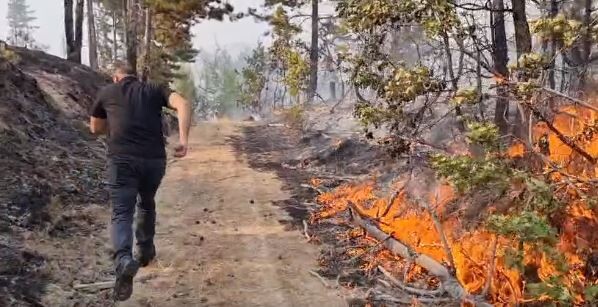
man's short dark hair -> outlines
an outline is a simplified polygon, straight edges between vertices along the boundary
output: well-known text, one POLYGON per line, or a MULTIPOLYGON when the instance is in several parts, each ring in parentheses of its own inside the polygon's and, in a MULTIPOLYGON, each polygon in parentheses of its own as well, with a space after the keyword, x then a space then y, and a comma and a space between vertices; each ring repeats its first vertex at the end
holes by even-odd
POLYGON ((122 61, 114 61, 112 65, 112 72, 115 73, 127 75, 134 75, 135 73, 134 69, 126 62, 122 61))

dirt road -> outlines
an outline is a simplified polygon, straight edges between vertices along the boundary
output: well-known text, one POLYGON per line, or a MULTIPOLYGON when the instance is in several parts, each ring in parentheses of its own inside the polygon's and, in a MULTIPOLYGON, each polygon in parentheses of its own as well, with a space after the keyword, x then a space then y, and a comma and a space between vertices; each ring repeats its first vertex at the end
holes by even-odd
POLYGON ((158 209, 158 222, 156 240, 158 255, 157 261, 149 267, 142 269, 136 279, 133 298, 119 306, 343 306, 348 304, 333 290, 325 288, 317 278, 309 274, 309 270, 316 269, 317 248, 305 242, 305 238, 298 231, 286 231, 280 221, 290 218, 280 209, 271 205, 273 201, 286 199, 288 195, 281 189, 281 183, 274 174, 261 172, 250 168, 243 157, 237 157, 228 140, 239 133, 238 126, 232 123, 204 124, 193 129, 190 141, 191 152, 187 158, 170 164, 157 199, 158 209))

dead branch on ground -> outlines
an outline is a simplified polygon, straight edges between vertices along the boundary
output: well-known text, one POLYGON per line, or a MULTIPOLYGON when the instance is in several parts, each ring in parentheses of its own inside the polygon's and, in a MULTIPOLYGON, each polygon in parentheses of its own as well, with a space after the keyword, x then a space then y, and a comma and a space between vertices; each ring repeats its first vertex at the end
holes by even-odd
POLYGON ((326 288, 330 288, 330 286, 325 279, 325 278, 320 275, 316 272, 312 270, 310 270, 309 273, 313 276, 319 279, 326 288))
POLYGON ((411 287, 401 282, 394 277, 391 273, 386 270, 381 266, 378 266, 378 270, 394 285, 404 291, 413 294, 424 296, 438 297, 442 295, 445 291, 441 284, 437 290, 432 290, 422 289, 411 287))
POLYGON ((302 220, 303 225, 304 229, 304 234, 307 239, 308 242, 312 240, 312 239, 308 232, 308 224, 306 220, 302 220))
POLYGON ((114 287, 114 281, 104 281, 106 282, 101 282, 85 284, 78 284, 73 286, 73 289, 78 290, 95 291, 99 291, 109 289, 114 287))
POLYGON ((454 302, 456 299, 448 298, 414 298, 408 299, 395 297, 390 295, 381 293, 377 291, 372 291, 372 294, 367 298, 375 301, 382 301, 401 304, 407 304, 411 305, 415 302, 434 304, 438 305, 442 303, 454 302))

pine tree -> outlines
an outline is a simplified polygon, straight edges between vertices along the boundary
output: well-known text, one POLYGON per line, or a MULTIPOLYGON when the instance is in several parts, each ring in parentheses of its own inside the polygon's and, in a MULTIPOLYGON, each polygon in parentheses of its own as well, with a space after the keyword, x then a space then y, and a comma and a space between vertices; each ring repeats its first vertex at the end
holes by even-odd
MULTIPOLYGON (((176 1, 162 0, 95 0, 98 8, 97 33, 99 55, 103 66, 117 59, 126 59, 137 71, 141 72, 141 79, 161 83, 169 83, 179 76, 181 63, 193 62, 197 54, 197 50, 193 49, 191 27, 200 20, 209 18, 221 20, 224 16, 231 13, 233 9, 231 5, 215 0, 180 0, 176 1)), ((72 15, 68 9, 65 13, 65 22, 67 29, 67 44, 68 37, 72 37, 72 15)), ((64 0, 71 8, 74 0, 64 0)))
POLYGON ((32 17, 33 12, 26 3, 26 0, 8 0, 8 12, 7 17, 9 28, 9 33, 8 42, 16 46, 27 47, 32 47, 36 44, 32 35, 32 31, 35 27, 30 24, 37 19, 33 15, 32 17))

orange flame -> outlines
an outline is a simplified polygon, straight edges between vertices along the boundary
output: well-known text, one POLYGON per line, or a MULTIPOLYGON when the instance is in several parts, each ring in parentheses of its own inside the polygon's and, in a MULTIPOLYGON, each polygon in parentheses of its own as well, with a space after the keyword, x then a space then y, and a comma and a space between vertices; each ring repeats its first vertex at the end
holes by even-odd
MULTIPOLYGON (((498 236, 485 230, 467 230, 457 215, 446 215, 446 207, 457 195, 449 185, 441 185, 428 196, 427 202, 434 206, 431 209, 442 222, 442 230, 447 240, 454 259, 458 279, 470 293, 479 293, 486 287, 491 259, 495 260, 495 269, 489 287, 489 297, 496 306, 506 306, 525 301, 525 278, 521 272, 508 266, 507 249, 517 247, 513 241, 505 237, 498 236), (496 258, 491 254, 496 244, 496 258)), ((390 205, 387 200, 374 195, 374 181, 355 185, 345 185, 318 197, 318 203, 322 205, 314 220, 329 218, 347 209, 349 203, 355 204, 359 208, 361 213, 379 222, 379 226, 382 230, 415 249, 419 253, 425 254, 441 262, 448 263, 449 259, 442 243, 440 234, 429 211, 410 200, 406 192, 401 192, 390 205)), ((595 210, 589 208, 576 190, 589 191, 586 187, 579 184, 559 192, 561 197, 569 201, 561 218, 558 249, 562 252, 570 269, 565 276, 565 284, 576 289, 583 289, 584 285, 598 284, 598 281, 586 281, 583 272, 584 258, 590 250, 598 245, 598 217, 595 210)), ((561 113, 555 117, 553 125, 564 135, 576 140, 581 148, 594 156, 598 156, 598 135, 592 135, 584 140, 577 136, 597 121, 598 114, 593 111, 572 106, 561 108, 561 113)), ((534 136, 537 141, 542 134, 548 138, 550 160, 563 166, 568 173, 558 173, 550 178, 557 184, 572 174, 581 179, 594 179, 598 170, 596 166, 580 168, 577 163, 570 163, 576 159, 576 154, 542 123, 534 127, 534 136)), ((545 282, 557 273, 557 269, 547 255, 524 246, 523 265, 537 267, 538 277, 545 282)), ((506 155, 512 158, 524 157, 526 150, 524 144, 518 143, 507 150, 506 155)), ((387 266, 397 265, 397 259, 387 254, 378 253, 373 261, 380 262, 387 266)), ((410 272, 408 278, 424 273, 422 268, 417 267, 410 272)), ((583 298, 580 293, 574 293, 574 304, 583 304, 583 298)))

